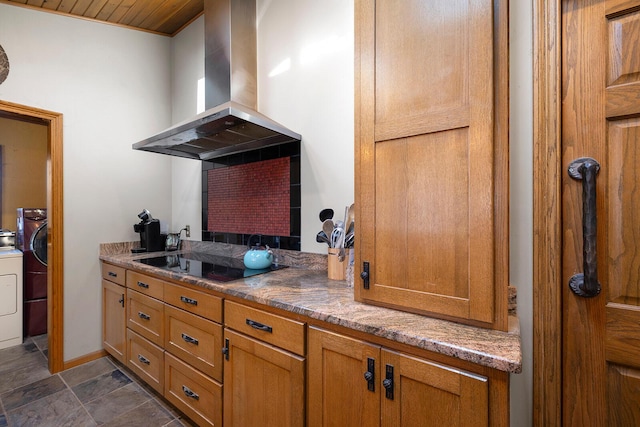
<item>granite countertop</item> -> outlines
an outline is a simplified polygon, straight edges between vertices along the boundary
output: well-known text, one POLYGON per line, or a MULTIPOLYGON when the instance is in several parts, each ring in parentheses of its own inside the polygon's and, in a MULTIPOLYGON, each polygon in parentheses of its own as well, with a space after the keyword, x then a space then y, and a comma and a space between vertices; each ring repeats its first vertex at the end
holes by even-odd
MULTIPOLYGON (((518 317, 509 315, 509 331, 505 332, 475 327, 366 304, 354 301, 352 288, 342 281, 328 280, 326 270, 291 267, 256 276, 223 283, 161 269, 133 261, 142 258, 149 257, 150 253, 134 254, 117 244, 101 246, 100 259, 116 265, 164 277, 287 311, 419 348, 454 357, 480 365, 512 373, 520 373, 522 368, 522 356, 518 317)), ((183 250, 170 254, 178 254, 188 252, 183 250)))

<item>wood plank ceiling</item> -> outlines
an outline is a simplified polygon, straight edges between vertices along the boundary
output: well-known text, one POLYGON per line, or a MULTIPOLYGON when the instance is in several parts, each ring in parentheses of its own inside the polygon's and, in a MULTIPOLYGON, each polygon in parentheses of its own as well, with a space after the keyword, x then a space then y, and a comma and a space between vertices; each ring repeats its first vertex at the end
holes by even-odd
POLYGON ((0 0, 0 3, 18 6, 85 19, 95 20, 169 36, 173 36, 203 13, 204 5, 204 0, 0 0))

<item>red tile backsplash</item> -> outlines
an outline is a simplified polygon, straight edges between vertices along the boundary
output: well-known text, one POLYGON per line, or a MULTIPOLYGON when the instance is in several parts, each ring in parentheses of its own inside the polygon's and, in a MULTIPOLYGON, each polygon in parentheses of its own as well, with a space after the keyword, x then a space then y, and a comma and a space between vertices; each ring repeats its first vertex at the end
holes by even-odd
POLYGON ((213 232, 286 236, 290 236, 290 157, 284 157, 275 159, 209 170, 207 174, 208 196, 208 230, 213 232))

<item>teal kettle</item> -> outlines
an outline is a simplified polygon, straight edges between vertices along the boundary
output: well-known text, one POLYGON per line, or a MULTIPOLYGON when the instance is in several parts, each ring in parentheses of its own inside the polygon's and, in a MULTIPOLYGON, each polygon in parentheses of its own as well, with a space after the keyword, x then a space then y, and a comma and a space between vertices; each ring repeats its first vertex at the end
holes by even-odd
POLYGON ((270 267, 273 261, 273 253, 267 244, 264 248, 257 244, 247 251, 244 256, 244 264, 246 268, 256 270, 265 269, 270 267))

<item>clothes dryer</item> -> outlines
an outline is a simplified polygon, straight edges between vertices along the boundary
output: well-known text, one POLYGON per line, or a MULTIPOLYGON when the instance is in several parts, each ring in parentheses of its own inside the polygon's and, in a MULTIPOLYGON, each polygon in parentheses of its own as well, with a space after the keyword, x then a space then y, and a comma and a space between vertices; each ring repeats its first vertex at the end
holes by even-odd
POLYGON ((17 208, 17 220, 16 247, 24 253, 23 265, 24 279, 24 336, 30 336, 40 335, 47 332, 47 256, 46 252, 47 218, 47 209, 25 208, 17 208))

